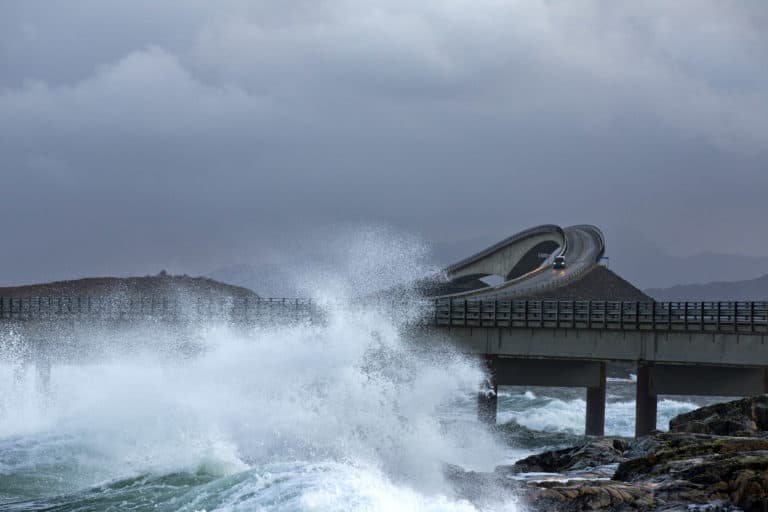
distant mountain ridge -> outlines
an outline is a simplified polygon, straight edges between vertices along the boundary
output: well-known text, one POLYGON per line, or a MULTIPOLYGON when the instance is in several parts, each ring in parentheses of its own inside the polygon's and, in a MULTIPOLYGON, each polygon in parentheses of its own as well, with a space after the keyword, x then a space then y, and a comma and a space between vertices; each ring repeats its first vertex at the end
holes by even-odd
POLYGON ((751 280, 768 273, 768 257, 760 255, 741 254, 735 253, 735 247, 723 247, 721 252, 705 252, 684 256, 673 256, 638 231, 628 229, 615 229, 606 234, 607 242, 607 250, 606 255, 610 257, 610 266, 626 279, 642 289, 668 288, 673 285, 697 284, 715 282, 731 282, 751 280))
POLYGON ((660 301, 768 301, 768 274, 755 279, 736 281, 720 281, 701 284, 678 285, 667 288, 655 288, 644 290, 647 294, 660 301))

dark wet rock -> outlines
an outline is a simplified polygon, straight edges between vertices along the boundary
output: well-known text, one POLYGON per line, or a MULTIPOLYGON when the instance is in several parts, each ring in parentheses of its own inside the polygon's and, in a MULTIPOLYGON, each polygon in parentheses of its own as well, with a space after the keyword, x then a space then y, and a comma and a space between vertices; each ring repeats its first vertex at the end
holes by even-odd
POLYGON ((740 400, 703 407, 688 413, 679 415, 670 421, 670 432, 685 432, 709 434, 728 436, 756 436, 768 430, 768 395, 759 395, 740 400))
POLYGON ((545 452, 521 460, 511 466, 501 466, 493 473, 471 473, 457 468, 448 478, 456 482, 457 493, 477 496, 509 489, 530 505, 530 509, 562 512, 597 510, 620 512, 630 511, 667 512, 768 512, 768 394, 704 408, 672 419, 673 432, 657 433, 629 442, 619 439, 583 440, 574 447, 545 452))
POLYGON ((650 476, 670 473, 676 467, 705 460, 704 458, 719 455, 730 456, 736 454, 768 450, 768 438, 747 438, 716 436, 703 434, 671 433, 663 433, 654 436, 640 439, 632 443, 626 454, 627 460, 619 464, 613 479, 625 481, 634 481, 646 478, 650 476))
POLYGON ((627 441, 620 439, 603 438, 581 444, 571 448, 546 452, 525 458, 510 466, 499 466, 495 471, 499 473, 545 472, 561 472, 579 470, 625 461, 623 453, 629 448, 627 441))
POLYGON ((652 485, 657 498, 668 503, 691 504, 703 504, 716 502, 734 507, 747 512, 768 510, 768 439, 748 437, 744 438, 682 433, 667 433, 640 440, 627 453, 640 450, 640 446, 647 452, 642 456, 620 463, 614 475, 614 480, 629 482, 639 485, 652 485))
POLYGON ((537 448, 563 446, 563 447, 579 445, 585 442, 587 438, 585 436, 561 432, 549 432, 530 429, 513 420, 505 423, 496 424, 493 428, 495 434, 504 441, 511 445, 518 447, 533 448, 537 448))
POLYGON ((651 510, 656 502, 650 489, 636 485, 605 480, 591 481, 539 482, 524 495, 535 510, 570 511, 590 511, 594 510, 609 511, 640 510, 651 510))

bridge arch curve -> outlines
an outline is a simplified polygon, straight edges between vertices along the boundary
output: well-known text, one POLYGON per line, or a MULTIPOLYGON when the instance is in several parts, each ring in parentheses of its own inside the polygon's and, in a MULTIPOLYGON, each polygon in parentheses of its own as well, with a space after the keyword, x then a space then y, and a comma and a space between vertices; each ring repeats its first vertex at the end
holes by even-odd
POLYGON ((551 253, 560 248, 561 252, 565 250, 566 244, 566 239, 563 229, 555 225, 542 225, 518 233, 499 242, 477 253, 446 268, 446 275, 450 281, 459 281, 470 277, 499 276, 505 280, 511 279, 537 267, 530 261, 538 257, 537 252, 551 249, 551 253))

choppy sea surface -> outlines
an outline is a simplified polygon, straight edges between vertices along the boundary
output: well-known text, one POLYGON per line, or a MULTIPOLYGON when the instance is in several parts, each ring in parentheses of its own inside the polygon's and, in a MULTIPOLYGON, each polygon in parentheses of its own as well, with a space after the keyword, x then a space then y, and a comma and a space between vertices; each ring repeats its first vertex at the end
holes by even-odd
MULTIPOLYGON (((585 405, 583 390, 548 388, 501 388, 499 422, 515 421, 533 431, 514 439, 500 439, 477 422, 475 398, 482 373, 476 360, 451 352, 438 355, 415 351, 392 321, 373 311, 336 314, 325 327, 291 326, 239 334, 224 327, 203 329, 195 335, 199 351, 175 358, 172 350, 117 351, 114 357, 99 362, 54 364, 49 385, 41 386, 34 367, 5 356, 0 368, 0 511, 100 511, 111 510, 160 511, 305 511, 316 510, 415 511, 526 510, 514 496, 495 493, 482 503, 470 503, 455 495, 443 476, 444 463, 486 471, 548 446, 570 443, 583 433, 585 405)), ((633 426, 632 378, 610 379, 606 433, 630 436, 633 426)), ((672 416, 696 407, 691 401, 662 400, 659 405, 659 427, 663 428, 672 416)), ((119 345, 121 333, 108 342, 119 345)), ((167 341, 150 339, 154 347, 167 341)))
MULTIPOLYGON (((443 476, 446 463, 485 472, 544 448, 571 444, 583 434, 585 409, 584 390, 548 388, 500 388, 499 422, 515 421, 526 428, 509 430, 505 436, 477 422, 476 395, 484 375, 478 360, 446 349, 425 351, 400 328, 413 311, 387 312, 326 299, 327 323, 322 326, 292 325, 243 331, 220 325, 204 325, 182 335, 152 330, 93 333, 89 342, 99 356, 54 358, 48 383, 39 378, 34 364, 25 364, 26 340, 12 329, 0 329, 0 510, 5 511, 477 511, 527 511, 515 495, 499 490, 471 503, 457 495, 443 476)), ((340 272, 305 275, 303 281, 314 281, 320 299, 389 288, 426 274, 424 245, 391 232, 374 229, 353 231, 326 245, 342 263, 340 272)), ((629 374, 609 380, 606 433, 631 436, 634 421, 633 382, 629 374)), ((659 402, 659 427, 663 429, 672 416, 696 407, 695 401, 666 399, 659 402)))

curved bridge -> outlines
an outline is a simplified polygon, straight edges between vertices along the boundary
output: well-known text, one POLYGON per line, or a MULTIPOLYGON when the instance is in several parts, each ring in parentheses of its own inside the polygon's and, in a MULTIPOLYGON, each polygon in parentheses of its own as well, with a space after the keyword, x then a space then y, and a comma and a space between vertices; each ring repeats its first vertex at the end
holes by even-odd
POLYGON ((497 296, 512 297, 559 287, 577 279, 599 261, 605 250, 605 241, 602 233, 597 227, 590 225, 575 225, 564 229, 554 225, 542 225, 523 231, 446 268, 446 275, 451 282, 458 285, 475 285, 473 289, 443 296, 459 298, 476 298, 486 296, 497 296), (495 286, 484 286, 479 279, 493 275, 502 277, 503 282, 495 286), (564 256, 567 265, 562 269, 553 269, 554 256, 564 256))

